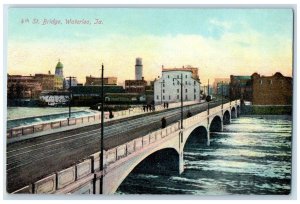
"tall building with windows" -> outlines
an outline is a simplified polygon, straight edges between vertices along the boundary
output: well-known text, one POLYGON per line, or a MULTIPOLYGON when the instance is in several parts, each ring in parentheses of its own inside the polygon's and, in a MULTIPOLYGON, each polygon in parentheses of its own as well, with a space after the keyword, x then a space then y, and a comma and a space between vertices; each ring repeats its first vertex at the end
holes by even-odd
POLYGON ((181 102, 181 75, 182 77, 182 91, 183 101, 200 101, 200 82, 198 75, 198 70, 197 73, 197 77, 195 77, 195 71, 185 68, 170 68, 166 69, 162 68, 162 76, 154 82, 154 100, 155 104, 160 104, 166 102, 181 102))
POLYGON ((48 74, 35 74, 34 79, 36 79, 41 85, 42 86, 42 90, 54 90, 54 77, 56 76, 50 73, 52 72, 48 71, 48 74))

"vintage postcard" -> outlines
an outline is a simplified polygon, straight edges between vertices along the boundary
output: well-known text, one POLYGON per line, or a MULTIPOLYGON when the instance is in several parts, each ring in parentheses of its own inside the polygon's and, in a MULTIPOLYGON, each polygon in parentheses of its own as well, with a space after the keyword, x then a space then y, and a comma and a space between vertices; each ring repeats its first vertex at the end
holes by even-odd
POLYGON ((4 84, 7 88, 6 165, 6 191, 8 195, 21 194, 94 194, 109 195, 148 194, 152 195, 189 194, 200 196, 217 195, 290 195, 292 191, 292 145, 294 8, 252 8, 219 8, 157 6, 107 7, 7 6, 7 64, 4 84))

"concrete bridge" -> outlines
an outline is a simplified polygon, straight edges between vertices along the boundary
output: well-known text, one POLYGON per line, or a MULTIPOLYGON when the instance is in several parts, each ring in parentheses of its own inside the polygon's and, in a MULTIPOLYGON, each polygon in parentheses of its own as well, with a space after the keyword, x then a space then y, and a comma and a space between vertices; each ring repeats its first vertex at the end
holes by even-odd
POLYGON ((100 151, 68 168, 50 175, 14 192, 15 193, 30 193, 39 194, 43 193, 52 194, 100 194, 100 178, 103 174, 103 194, 114 194, 118 188, 127 176, 133 171, 137 171, 163 173, 171 170, 181 174, 184 170, 184 163, 183 154, 186 143, 191 140, 194 142, 205 142, 206 145, 210 145, 210 132, 223 131, 223 125, 229 124, 231 119, 239 116, 240 110, 240 100, 236 100, 207 110, 184 120, 183 123, 183 129, 180 129, 181 126, 180 121, 172 124, 163 129, 161 129, 108 150, 104 152, 104 172, 99 172, 100 162, 100 151))

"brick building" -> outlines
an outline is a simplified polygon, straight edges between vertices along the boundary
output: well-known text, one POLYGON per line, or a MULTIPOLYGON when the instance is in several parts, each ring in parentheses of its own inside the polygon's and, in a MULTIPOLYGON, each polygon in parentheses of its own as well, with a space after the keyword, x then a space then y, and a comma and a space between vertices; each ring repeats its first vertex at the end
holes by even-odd
POLYGON ((38 98, 38 97, 42 90, 42 87, 40 83, 32 76, 11 75, 8 75, 7 88, 7 95, 8 99, 19 99, 38 98))
POLYGON ((142 80, 125 80, 125 92, 128 93, 133 93, 144 94, 147 86, 147 80, 146 82, 142 76, 142 80))
MULTIPOLYGON (((86 76, 86 81, 85 86, 93 86, 102 85, 102 81, 101 77, 94 77, 90 75, 91 76, 86 76)), ((117 77, 105 77, 103 80, 104 85, 117 85, 117 77)))
POLYGON ((164 68, 164 66, 162 66, 162 71, 190 71, 192 74, 192 78, 197 81, 200 82, 200 79, 198 73, 198 69, 197 67, 193 67, 188 65, 189 66, 184 67, 184 66, 181 68, 164 68))
POLYGON ((52 75, 50 71, 49 70, 48 74, 35 74, 34 79, 38 81, 41 85, 42 86, 42 90, 54 90, 55 78, 53 74, 52 75))
POLYGON ((292 104, 292 78, 283 76, 281 73, 277 72, 272 76, 260 76, 259 74, 255 73, 251 76, 252 82, 252 104, 255 105, 287 105, 292 104))

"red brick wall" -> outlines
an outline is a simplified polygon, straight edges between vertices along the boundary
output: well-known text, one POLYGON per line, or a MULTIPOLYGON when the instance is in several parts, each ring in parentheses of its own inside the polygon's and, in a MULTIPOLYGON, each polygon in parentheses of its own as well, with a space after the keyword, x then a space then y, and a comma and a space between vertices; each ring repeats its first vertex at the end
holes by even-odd
POLYGON ((288 105, 292 103, 292 80, 290 77, 278 76, 274 76, 276 75, 269 77, 257 77, 253 78, 253 102, 252 100, 253 105, 288 105))

